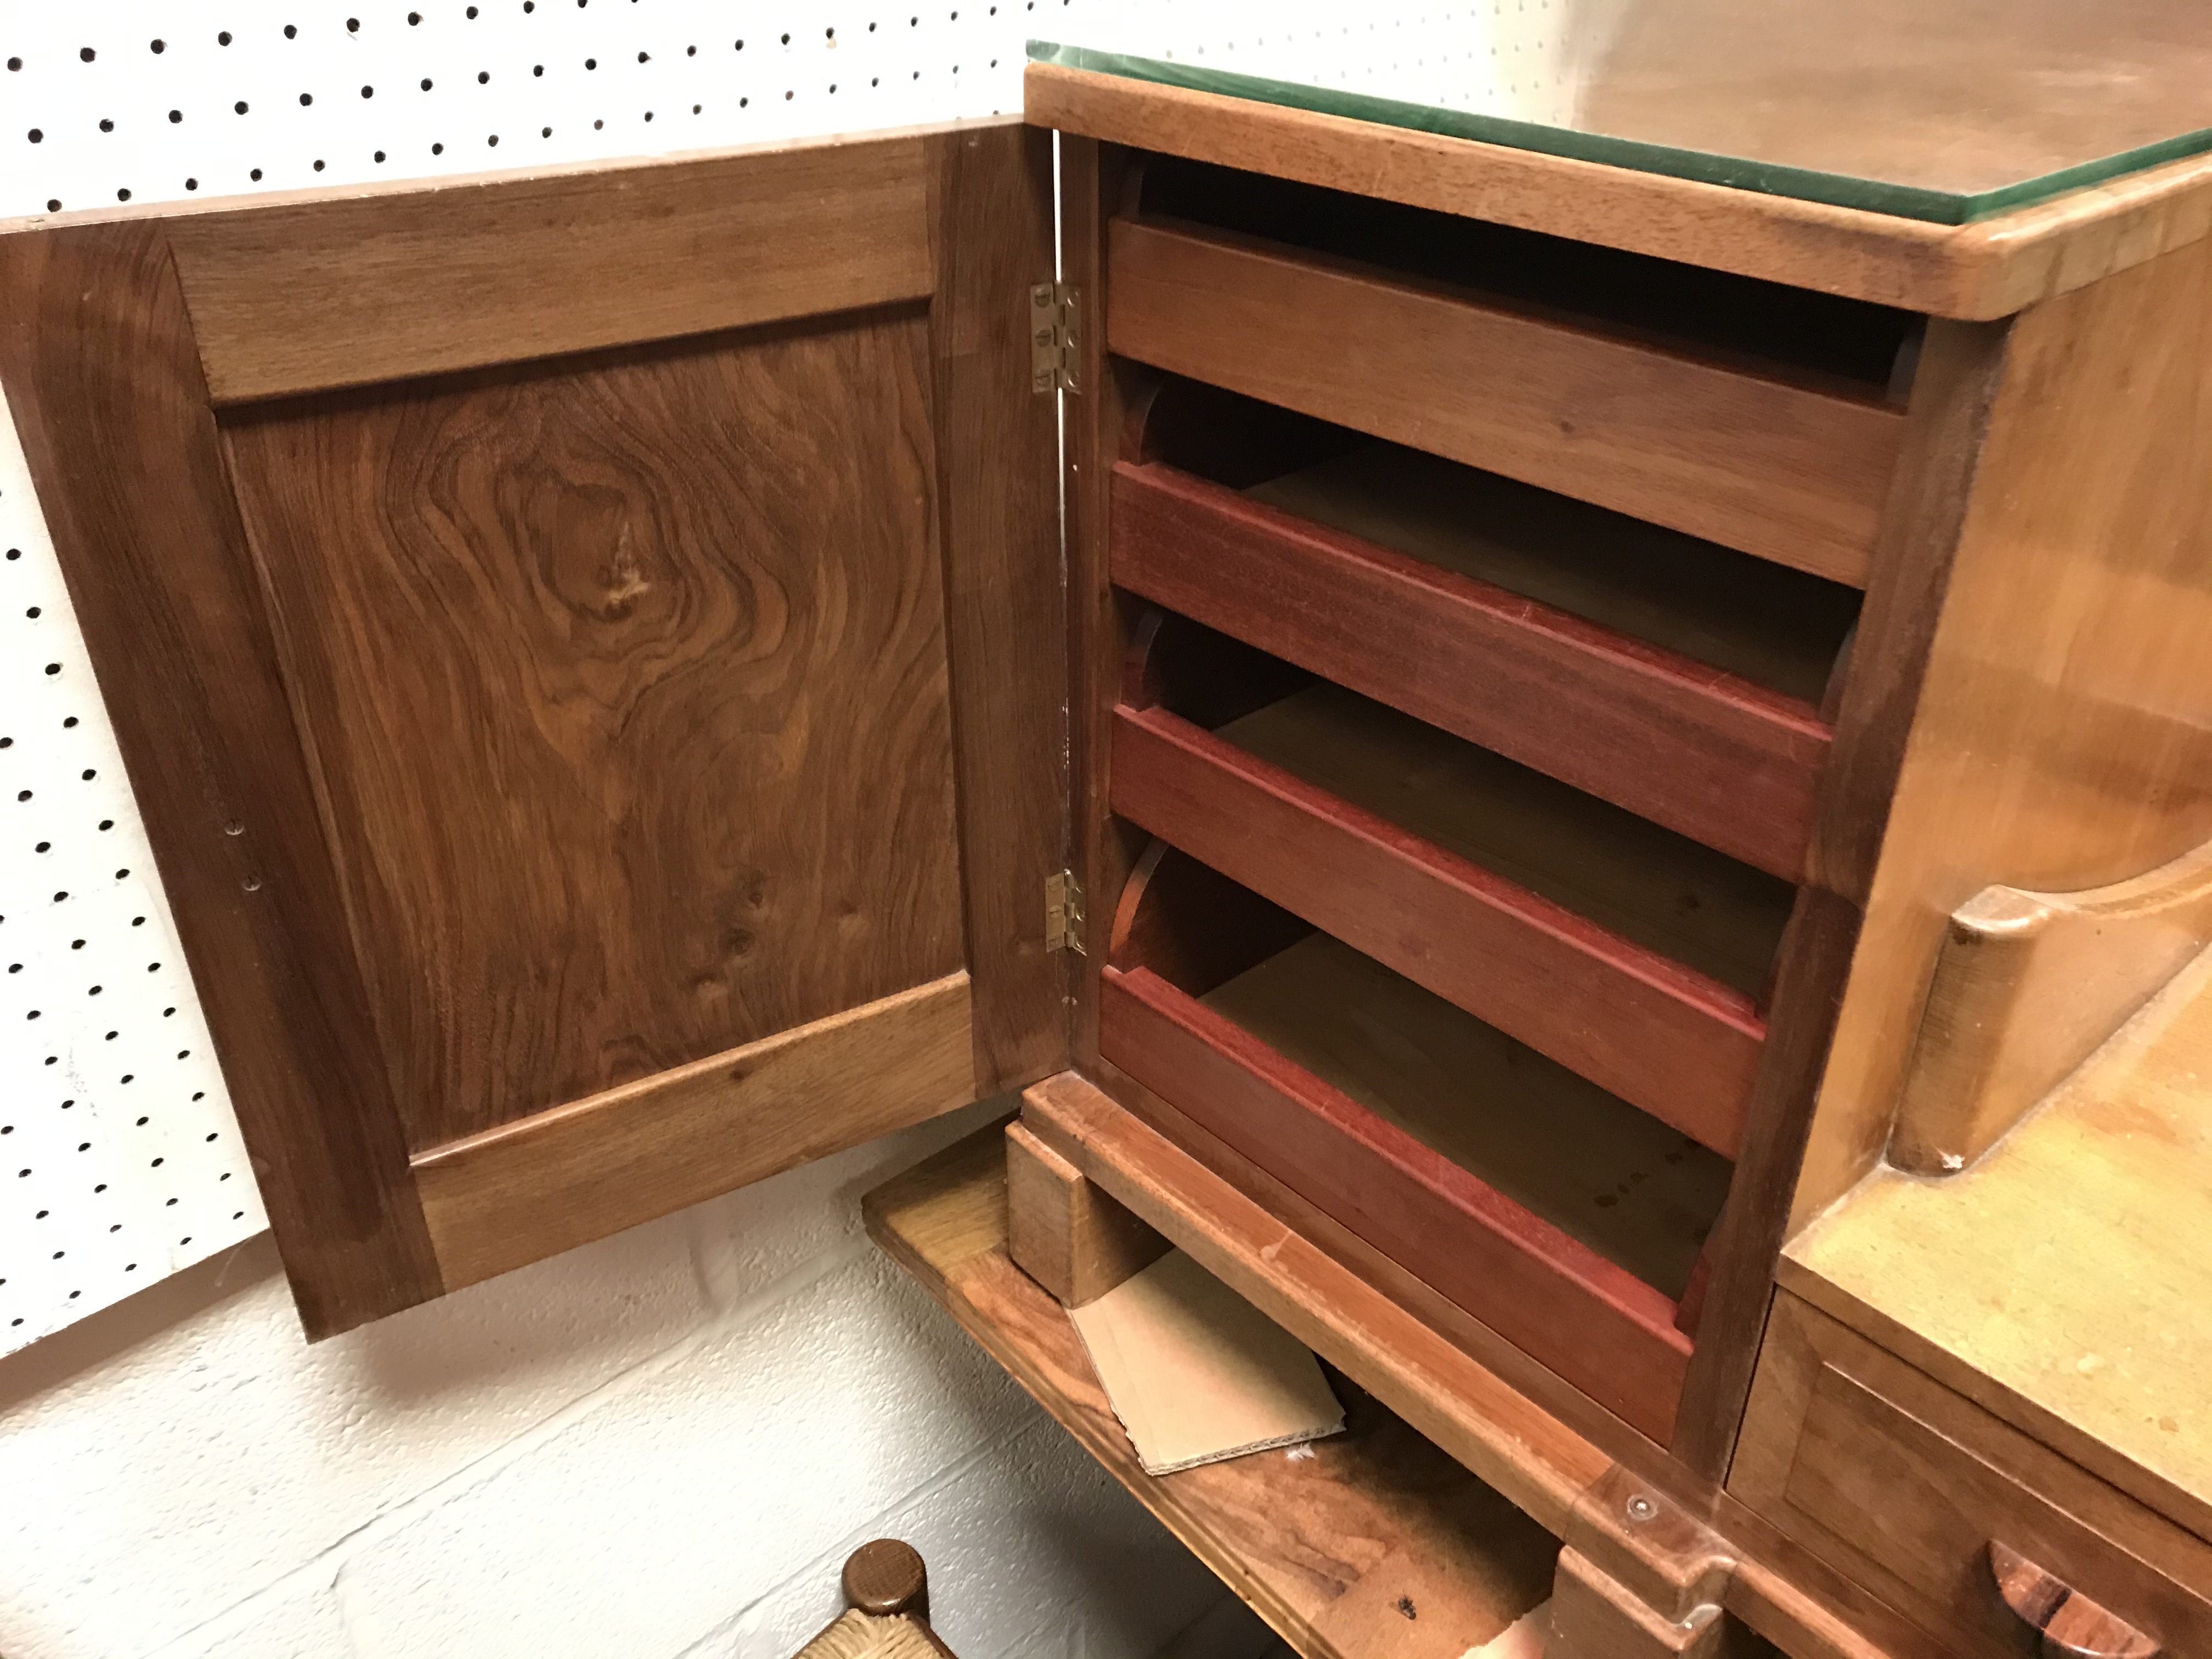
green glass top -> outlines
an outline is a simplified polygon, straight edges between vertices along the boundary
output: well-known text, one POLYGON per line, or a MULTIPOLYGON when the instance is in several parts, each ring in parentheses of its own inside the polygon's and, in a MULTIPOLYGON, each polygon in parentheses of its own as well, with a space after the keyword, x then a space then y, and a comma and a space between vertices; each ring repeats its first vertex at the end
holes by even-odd
POLYGON ((1042 61, 1638 169, 1944 223, 1962 223, 2212 147, 2212 0, 1498 0, 1456 8, 1297 4, 1289 0, 1117 0, 1070 29, 1066 43, 1031 42, 1030 57, 1042 61))

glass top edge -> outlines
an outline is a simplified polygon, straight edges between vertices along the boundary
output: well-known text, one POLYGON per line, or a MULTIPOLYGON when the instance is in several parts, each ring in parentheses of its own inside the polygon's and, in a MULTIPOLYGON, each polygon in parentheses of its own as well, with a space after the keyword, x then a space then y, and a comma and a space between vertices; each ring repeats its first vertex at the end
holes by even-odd
POLYGON ((2212 149, 2212 126, 1972 194, 1956 193, 1567 128, 1073 45, 1033 40, 1027 44, 1030 60, 1293 108, 1722 186, 1936 224, 1959 226, 2032 206, 2075 189, 2084 188, 2212 149))

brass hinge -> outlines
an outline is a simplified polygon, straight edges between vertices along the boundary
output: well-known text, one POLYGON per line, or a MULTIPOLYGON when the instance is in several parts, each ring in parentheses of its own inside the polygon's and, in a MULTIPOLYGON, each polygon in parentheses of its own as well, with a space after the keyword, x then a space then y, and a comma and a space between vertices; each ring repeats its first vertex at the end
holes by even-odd
POLYGON ((1059 391, 1080 392, 1079 369, 1079 334, 1078 292, 1071 286, 1054 282, 1033 285, 1029 291, 1029 323, 1032 348, 1032 392, 1041 394, 1059 391))
POLYGON ((1085 954, 1085 912, 1083 888, 1071 872, 1062 871, 1048 875, 1046 884, 1046 944, 1048 951, 1070 950, 1079 955, 1085 954))

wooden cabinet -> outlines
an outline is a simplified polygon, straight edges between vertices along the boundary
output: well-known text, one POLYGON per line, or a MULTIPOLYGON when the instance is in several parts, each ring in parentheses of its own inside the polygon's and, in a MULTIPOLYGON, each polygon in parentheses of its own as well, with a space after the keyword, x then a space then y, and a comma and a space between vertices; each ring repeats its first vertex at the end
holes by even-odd
POLYGON ((0 238, 0 368, 91 641, 310 1332, 324 1335, 983 1095, 1053 1078, 1028 1109, 1038 1142, 1273 1310, 1565 1539, 1588 1607, 1636 1604, 1651 1651, 1711 1651, 1716 1601, 1803 1654, 2008 1650, 1967 1559, 2005 1513, 2050 1516, 2000 1540, 2185 1650, 2207 1586, 2185 1528, 2150 1566, 2069 1529, 2063 1457, 1980 1441, 1875 1349, 1810 1374, 1811 1312, 1768 1313, 1784 1239, 1880 1163, 1948 913, 1990 883, 2072 890, 2126 879, 2212 838, 2212 448, 2206 445, 2212 163, 2185 161, 1980 225, 1940 227, 1038 66, 1030 118, 1063 130, 1057 286, 1043 133, 1005 124, 532 179, 32 228, 0 238))
POLYGON ((1048 153, 1043 136, 1003 126, 530 178, 110 219, 0 237, 1 366, 309 1333, 323 1336, 1049 1071, 1066 1060, 1061 974, 1037 927, 1045 879, 1062 864, 1061 642, 1053 400, 1031 395, 1020 299, 1049 265, 1048 153))

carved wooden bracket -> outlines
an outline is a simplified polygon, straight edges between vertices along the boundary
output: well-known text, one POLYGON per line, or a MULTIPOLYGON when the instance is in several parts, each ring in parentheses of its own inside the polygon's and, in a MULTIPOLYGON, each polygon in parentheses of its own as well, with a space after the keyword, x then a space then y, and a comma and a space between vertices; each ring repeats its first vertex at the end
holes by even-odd
POLYGON ((1936 966, 1888 1152, 1890 1164, 1911 1173, 1943 1176, 1972 1164, 2212 940, 2212 842, 2147 874, 2101 888, 2061 895, 1990 885, 1954 912, 1936 966))

